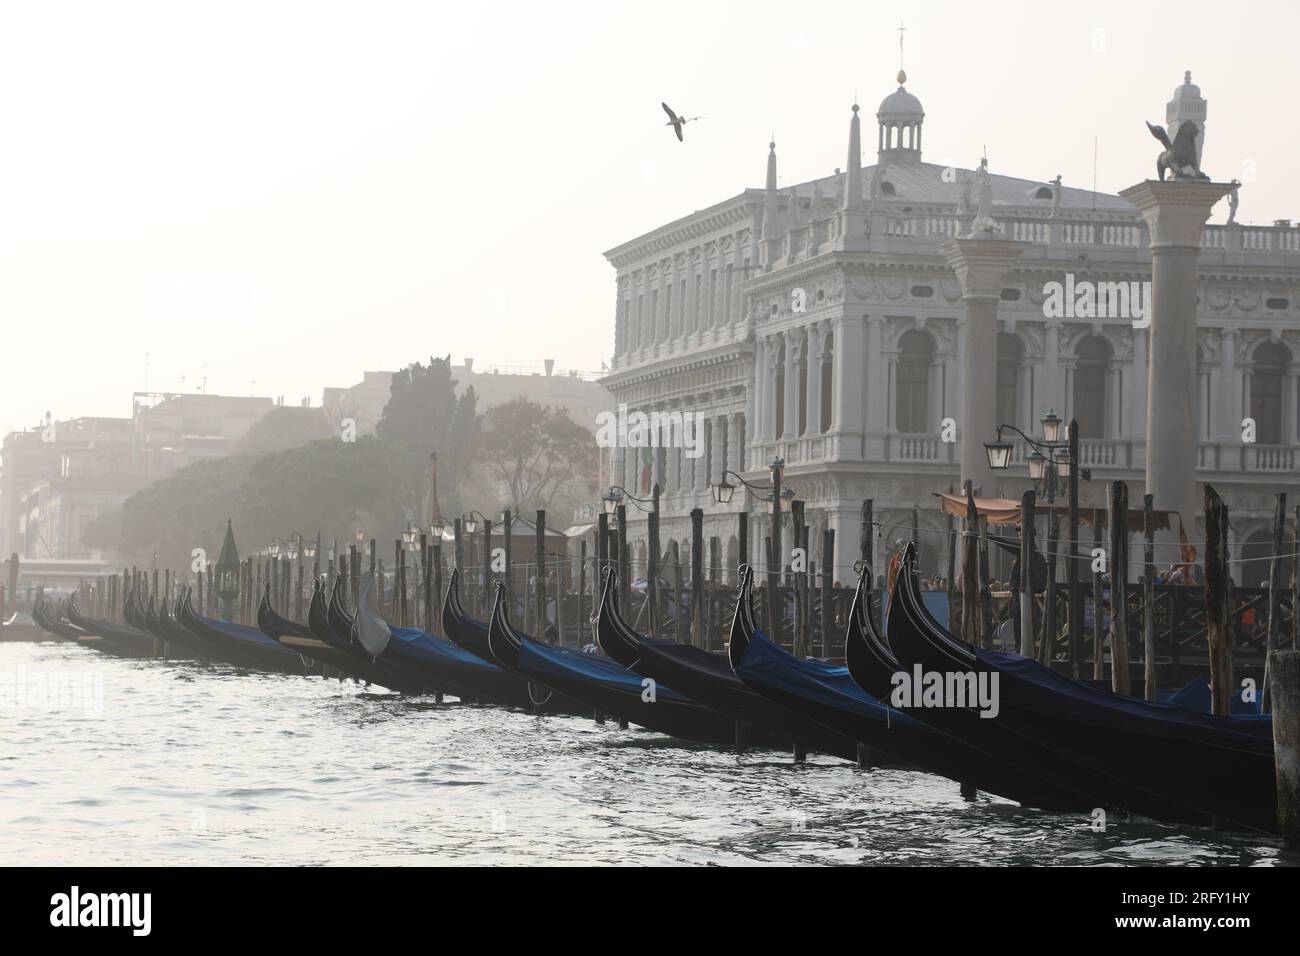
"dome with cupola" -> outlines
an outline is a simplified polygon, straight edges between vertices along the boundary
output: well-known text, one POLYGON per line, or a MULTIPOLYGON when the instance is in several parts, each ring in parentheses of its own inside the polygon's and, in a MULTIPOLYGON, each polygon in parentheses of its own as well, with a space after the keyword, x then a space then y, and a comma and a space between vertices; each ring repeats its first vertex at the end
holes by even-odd
POLYGON ((921 157, 921 137, 924 118, 924 110, 919 99, 904 87, 908 76, 900 69, 897 76, 898 89, 883 99, 877 111, 878 127, 878 155, 882 160, 894 162, 919 162, 921 157))

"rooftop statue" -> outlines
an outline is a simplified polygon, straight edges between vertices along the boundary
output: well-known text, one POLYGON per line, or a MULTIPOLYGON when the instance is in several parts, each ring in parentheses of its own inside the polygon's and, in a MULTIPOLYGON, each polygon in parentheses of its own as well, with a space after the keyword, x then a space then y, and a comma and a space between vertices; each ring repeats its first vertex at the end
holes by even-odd
POLYGON ((996 231, 996 225, 992 217, 992 183, 988 168, 988 161, 986 157, 981 159, 979 166, 975 171, 977 212, 973 225, 973 233, 983 232, 988 233, 996 231))
POLYGON ((1173 180, 1184 179, 1208 180, 1210 178, 1200 170, 1196 155, 1195 139, 1200 130, 1197 124, 1189 120, 1180 123, 1172 143, 1165 128, 1147 122, 1148 129, 1166 148, 1157 159, 1158 180, 1165 181, 1165 170, 1171 171, 1173 180))

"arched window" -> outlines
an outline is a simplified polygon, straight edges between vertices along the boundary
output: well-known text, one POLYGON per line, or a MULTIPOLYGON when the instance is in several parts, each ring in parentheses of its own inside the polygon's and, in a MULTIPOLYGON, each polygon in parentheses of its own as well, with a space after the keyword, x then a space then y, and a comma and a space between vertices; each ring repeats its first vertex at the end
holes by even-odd
POLYGON ((1102 338, 1091 336, 1082 340, 1076 350, 1076 362, 1073 387, 1073 416, 1078 422, 1080 438, 1104 438, 1106 428, 1106 388, 1107 368, 1112 354, 1109 344, 1102 338))
POLYGON ((1266 342, 1257 348, 1254 354, 1250 393, 1250 416, 1257 422, 1256 441, 1265 444, 1281 444, 1283 432, 1283 392, 1284 378, 1290 362, 1289 352, 1282 345, 1266 342))
POLYGON ((1023 344, 1017 336, 999 332, 997 339, 997 395, 996 399, 997 423, 1018 425, 1020 417, 1019 410, 1019 385, 1020 367, 1023 355, 1023 344))
POLYGON ((923 433, 929 431, 931 426, 929 411, 930 374, 934 346, 930 337, 923 332, 913 330, 905 333, 899 341, 900 352, 897 364, 896 395, 896 428, 904 433, 923 433))

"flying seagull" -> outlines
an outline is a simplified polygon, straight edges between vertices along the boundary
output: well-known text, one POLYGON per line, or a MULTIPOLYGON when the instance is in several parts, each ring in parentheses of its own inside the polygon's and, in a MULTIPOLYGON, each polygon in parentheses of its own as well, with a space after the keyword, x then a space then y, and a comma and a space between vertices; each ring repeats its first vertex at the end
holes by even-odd
POLYGON ((666 102, 661 102, 662 107, 669 118, 669 122, 665 124, 674 128, 677 137, 679 141, 683 141, 683 127, 687 122, 696 121, 704 117, 680 117, 670 108, 666 102))

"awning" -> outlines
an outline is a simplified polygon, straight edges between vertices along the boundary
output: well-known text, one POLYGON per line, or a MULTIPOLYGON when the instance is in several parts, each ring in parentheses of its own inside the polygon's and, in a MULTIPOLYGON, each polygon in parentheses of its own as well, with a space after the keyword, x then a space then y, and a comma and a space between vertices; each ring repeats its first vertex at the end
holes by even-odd
MULTIPOLYGON (((1020 524, 1020 501, 1011 499, 974 497, 974 501, 977 513, 985 517, 990 525, 1020 524)), ((944 512, 962 518, 966 515, 967 503, 964 495, 940 493, 935 493, 944 512)), ((1103 528, 1108 527, 1108 509, 1079 507, 1080 526, 1092 527, 1096 521, 1103 528)), ((1166 530, 1171 527, 1170 516, 1174 512, 1155 510, 1153 514, 1154 531, 1166 530)), ((1144 528, 1145 517, 1142 510, 1129 509, 1127 518, 1129 530, 1140 530, 1144 528)), ((1036 504, 1036 513, 1044 513, 1053 510, 1060 516, 1069 516, 1069 506, 1058 503, 1051 507, 1041 501, 1036 504)))

